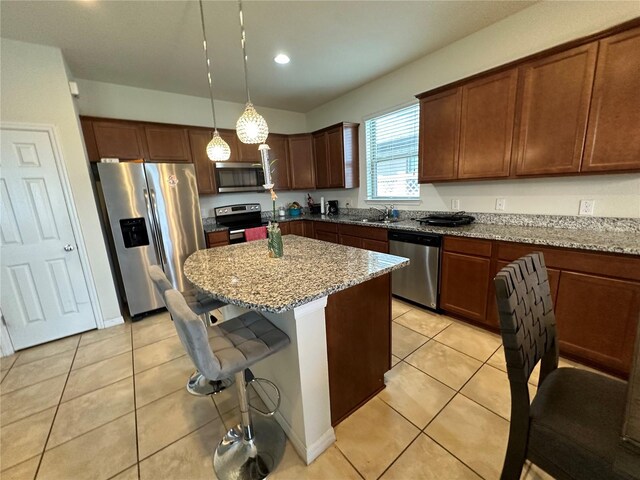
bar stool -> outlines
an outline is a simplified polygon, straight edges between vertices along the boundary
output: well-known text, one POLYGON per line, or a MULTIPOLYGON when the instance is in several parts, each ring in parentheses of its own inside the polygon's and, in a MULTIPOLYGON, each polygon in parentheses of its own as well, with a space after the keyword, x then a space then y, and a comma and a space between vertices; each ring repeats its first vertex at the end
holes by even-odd
MULTIPOLYGON (((205 324, 208 324, 208 313, 228 304, 226 303, 201 294, 194 289, 181 292, 188 306, 194 313, 202 318, 205 324)), ((227 388, 233 384, 232 378, 217 382, 208 381, 197 369, 189 378, 186 387, 187 391, 192 394, 198 396, 206 396, 217 393, 227 388)), ((172 285, 161 268, 155 264, 149 267, 149 275, 162 299, 164 300, 164 295, 166 291, 173 289, 172 285)))
POLYGON ((220 480, 240 479, 245 480, 256 480, 265 478, 276 468, 283 456, 286 440, 283 430, 272 417, 279 405, 279 391, 276 409, 252 420, 246 390, 245 369, 280 350, 290 343, 289 337, 256 311, 248 312, 217 326, 211 326, 215 331, 209 345, 206 329, 195 313, 190 310, 182 295, 176 290, 172 289, 165 292, 165 303, 174 320, 174 324, 184 347, 199 371, 209 380, 220 381, 233 375, 235 379, 241 415, 241 423, 228 431, 214 452, 214 470, 220 480))

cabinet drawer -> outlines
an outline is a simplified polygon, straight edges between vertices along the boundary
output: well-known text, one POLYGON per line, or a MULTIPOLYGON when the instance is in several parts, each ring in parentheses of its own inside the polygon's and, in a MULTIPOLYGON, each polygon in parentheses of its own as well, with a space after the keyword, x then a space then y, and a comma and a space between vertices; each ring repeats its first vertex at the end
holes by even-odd
POLYGON ((328 232, 337 233, 338 231, 338 224, 334 223, 320 222, 315 222, 315 226, 314 227, 316 232, 328 232))
POLYGON ((229 232, 225 230, 225 231, 206 232, 206 239, 207 247, 210 248, 216 246, 223 246, 229 244, 229 232))
POLYGON ((369 227, 355 225, 341 224, 339 227, 339 233, 342 235, 347 235, 370 239, 375 240, 383 241, 387 241, 388 234, 387 230, 383 228, 369 227))
POLYGON ((488 240, 483 240, 457 237, 445 236, 444 241, 444 250, 447 251, 486 257, 491 257, 492 242, 488 240))
POLYGON ((316 229, 315 233, 315 237, 316 239, 328 242, 335 243, 339 243, 338 233, 327 232, 325 231, 317 231, 316 229))
POLYGON ((388 241, 373 240, 364 238, 366 239, 362 239, 362 248, 369 250, 378 252, 383 253, 389 253, 389 245, 388 241))

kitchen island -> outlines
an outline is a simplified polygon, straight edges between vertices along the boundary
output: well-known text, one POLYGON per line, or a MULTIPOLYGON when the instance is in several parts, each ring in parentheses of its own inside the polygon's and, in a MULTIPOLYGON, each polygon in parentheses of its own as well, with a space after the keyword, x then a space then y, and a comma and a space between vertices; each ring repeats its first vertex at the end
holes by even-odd
POLYGON ((268 257, 266 240, 244 243, 198 251, 188 258, 184 266, 185 276, 201 291, 230 304, 225 315, 238 308, 259 311, 290 337, 291 345, 255 365, 252 369, 256 376, 267 378, 275 382, 281 390, 281 405, 276 417, 301 457, 309 464, 335 441, 334 426, 384 388, 384 373, 391 368, 391 301, 390 272, 408 264, 409 259, 291 235, 283 236, 285 255, 279 259, 268 257))

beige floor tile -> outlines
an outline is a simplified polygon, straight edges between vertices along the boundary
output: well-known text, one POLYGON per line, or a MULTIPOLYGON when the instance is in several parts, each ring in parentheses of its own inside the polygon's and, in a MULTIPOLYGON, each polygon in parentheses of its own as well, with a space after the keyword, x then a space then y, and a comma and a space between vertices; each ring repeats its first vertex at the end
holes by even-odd
POLYGON ((412 306, 397 299, 393 298, 392 301, 392 319, 394 319, 403 314, 409 311, 412 307, 412 306))
POLYGON ((53 407, 44 411, 3 427, 0 431, 0 463, 2 470, 11 467, 42 453, 48 436, 56 409, 53 407))
POLYGON ((0 383, 1 383, 9 372, 9 369, 1 371, 0 372, 0 383))
POLYGON ((394 355, 392 355, 391 362, 392 367, 393 367, 398 364, 401 360, 400 358, 394 355))
POLYGON ((451 324, 451 320, 444 316, 440 315, 425 310, 413 309, 395 319, 396 322, 421 334, 429 337, 433 337, 444 330, 451 324))
POLYGON ((486 479, 497 479, 500 475, 507 443, 509 427, 509 422, 472 401, 461 395, 457 395, 424 431, 428 435, 472 469, 486 479))
POLYGON ((69 351, 25 364, 13 367, 9 372, 0 386, 0 392, 4 394, 35 384, 47 379, 67 373, 70 369, 74 354, 74 351, 69 351))
POLYGON ((72 371, 67 382, 63 396, 62 402, 67 401, 129 377, 133 375, 133 368, 132 355, 129 351, 119 355, 72 371))
POLYGON ((109 422, 134 410, 133 382, 131 377, 73 399, 60 405, 47 446, 48 450, 109 422))
MULTIPOLYGON (((484 365, 471 379, 460 392, 464 395, 489 409, 495 413, 508 420, 510 419, 511 407, 511 398, 509 381, 507 374, 489 365, 484 365)), ((532 400, 535 394, 536 387, 529 383, 530 399, 532 400)))
POLYGON ((191 360, 187 355, 180 357, 147 370, 135 376, 135 384, 136 404, 138 408, 148 404, 168 394, 185 388, 188 378, 196 370, 191 360))
POLYGON ((161 321, 157 321, 150 325, 137 329, 133 331, 133 344, 134 348, 139 348, 143 346, 151 344, 163 339, 177 335, 177 333, 174 324, 167 315, 167 318, 161 321))
POLYGON ((7 356, 1 357, 0 358, 0 371, 4 372, 8 370, 9 370, 17 359, 19 354, 15 354, 7 356))
POLYGON ((461 462, 426 435, 421 434, 382 476, 380 480, 406 480, 410 479, 433 480, 445 479, 450 480, 481 480, 481 478, 461 462))
POLYGON ((401 363, 385 374, 386 388, 377 395, 382 400, 388 404, 421 429, 438 413, 455 394, 455 391, 417 369, 406 363, 401 363))
POLYGON ((550 475, 540 468, 534 464, 526 460, 521 477, 520 476, 521 480, 554 480, 554 477, 550 475))
POLYGON ((213 450, 226 431, 220 419, 216 419, 144 460, 140 464, 140 480, 165 478, 169 479, 210 480, 216 478, 213 468, 213 450))
POLYGON ((37 456, 5 470, 2 470, 0 477, 4 480, 33 480, 40 462, 40 455, 37 456))
POLYGON ((284 456, 280 464, 274 472, 269 476, 269 480, 359 480, 362 478, 334 444, 330 447, 308 466, 303 462, 289 441, 287 443, 284 456))
POLYGON ((506 373, 507 369, 504 351, 502 347, 499 347, 496 351, 487 361, 488 364, 506 373))
POLYGON ((134 350, 134 371, 136 374, 176 358, 186 355, 186 352, 180 341, 179 337, 174 336, 134 350))
POLYGON ((459 390, 473 375, 478 370, 482 364, 481 362, 435 341, 431 341, 406 358, 405 361, 454 389, 459 390))
POLYGON ((383 472, 418 434, 419 430, 381 400, 374 398, 341 423, 336 428, 337 446, 345 455, 365 479, 378 478, 383 472))
POLYGON ((459 351, 484 362, 501 346, 501 340, 499 336, 475 327, 459 323, 453 323, 450 327, 443 331, 435 337, 436 340, 459 351))
POLYGON ((138 467, 139 466, 135 465, 116 475, 109 480, 138 480, 139 476, 138 475, 138 467))
POLYGON ((130 332, 126 332, 79 348, 78 349, 72 369, 80 368, 121 354, 132 350, 130 332))
POLYGON ((20 351, 16 360, 14 366, 23 365, 27 363, 71 350, 75 350, 78 345, 80 335, 69 337, 20 351))
POLYGON ((67 375, 65 374, 10 393, 5 394, 0 397, 0 425, 4 426, 8 424, 49 408, 57 405, 60 399, 67 375))
POLYGON ((102 329, 98 329, 83 333, 81 336, 79 346, 81 347, 125 333, 130 332, 131 330, 131 322, 125 322, 125 323, 102 329))
POLYGON ((183 389, 164 397, 137 410, 138 439, 140 459, 145 458, 218 417, 218 413, 211 399, 207 397, 195 397, 183 389))
POLYGON ((165 322, 170 319, 170 315, 167 311, 163 311, 163 312, 153 315, 147 317, 137 321, 132 322, 132 329, 134 333, 139 329, 143 329, 152 325, 159 324, 165 322))
POLYGON ((55 448, 45 452, 38 475, 38 479, 57 480, 81 479, 94 480, 107 479, 135 464, 136 460, 135 413, 130 413, 55 448))
POLYGON ((400 358, 404 358, 429 340, 428 338, 420 334, 394 322, 392 324, 392 353, 400 358))

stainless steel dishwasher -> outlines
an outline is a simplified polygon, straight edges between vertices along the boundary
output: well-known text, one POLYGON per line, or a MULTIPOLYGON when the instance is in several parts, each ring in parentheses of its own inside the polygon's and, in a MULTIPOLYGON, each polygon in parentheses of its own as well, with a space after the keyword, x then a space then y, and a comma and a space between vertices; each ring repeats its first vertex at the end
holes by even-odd
POLYGON ((406 267, 396 270, 392 274, 392 293, 403 298, 435 310, 439 309, 439 284, 440 252, 442 237, 436 234, 389 231, 389 246, 391 254, 409 258, 411 263, 406 267))

